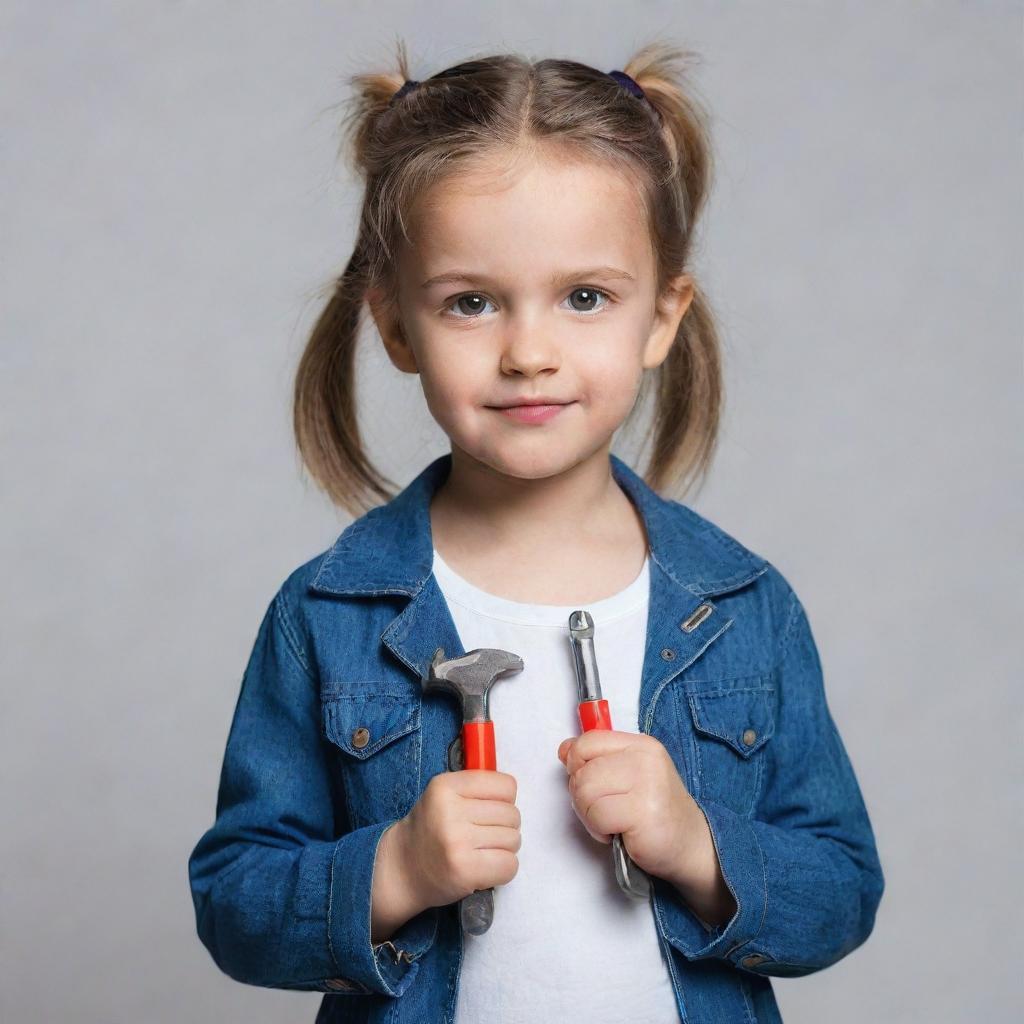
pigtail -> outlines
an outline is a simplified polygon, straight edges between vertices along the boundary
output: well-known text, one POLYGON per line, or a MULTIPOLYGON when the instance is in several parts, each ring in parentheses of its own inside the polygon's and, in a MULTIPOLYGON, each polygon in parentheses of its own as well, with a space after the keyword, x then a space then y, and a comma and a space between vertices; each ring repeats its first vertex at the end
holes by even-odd
POLYGON ((719 338, 713 313, 706 296, 695 283, 693 299, 681 322, 668 356, 657 370, 654 408, 647 436, 653 438, 645 478, 651 487, 660 491, 676 486, 685 495, 694 484, 700 485, 706 477, 716 447, 724 390, 719 338))
MULTIPOLYGON (((645 439, 652 443, 644 480, 659 492, 676 486, 683 495, 704 481, 716 448, 723 397, 723 377, 720 338, 713 309, 701 287, 695 281, 692 301, 681 321, 668 356, 654 372, 654 407, 645 439)), ((623 69, 642 87, 647 101, 657 112, 661 136, 667 157, 667 172, 659 184, 662 188, 660 212, 654 218, 654 233, 657 238, 660 224, 675 227, 674 237, 665 232, 660 241, 664 255, 657 288, 663 289, 672 273, 690 264, 697 222, 706 205, 713 177, 713 154, 710 142, 710 114, 691 78, 691 69, 701 61, 697 53, 659 42, 650 44, 638 51, 623 69)))
MULTIPOLYGON (((356 355, 367 289, 382 274, 381 267, 390 255, 385 244, 388 235, 378 212, 385 205, 366 201, 363 206, 359 241, 341 276, 333 284, 326 304, 315 323, 297 367, 293 395, 293 430, 299 455, 311 478, 333 502, 356 517, 393 497, 398 488, 372 464, 365 450, 359 426, 355 380, 356 355), (377 244, 366 241, 372 235, 377 244)), ((399 40, 396 72, 364 73, 350 76, 351 93, 343 102, 344 109, 339 126, 338 155, 358 178, 367 180, 369 189, 379 171, 382 133, 395 96, 409 76, 409 64, 404 42, 399 40)))
POLYGON ((388 157, 395 155, 387 145, 386 122, 394 109, 393 100, 410 76, 409 61, 404 42, 399 40, 397 44, 396 70, 392 72, 370 72, 353 74, 348 80, 352 90, 350 97, 344 102, 345 111, 340 122, 338 155, 359 178, 369 179, 388 166, 388 157))
POLYGON ((355 390, 355 360, 365 289, 365 262, 361 248, 357 247, 314 326, 297 368, 293 399, 293 427, 299 453, 310 475, 333 502, 357 517, 375 505, 392 497, 394 484, 380 474, 367 457, 359 428, 355 390))
POLYGON ((713 155, 710 143, 710 114, 692 78, 692 72, 700 62, 700 56, 694 51, 659 42, 647 45, 637 52, 624 68, 643 89, 648 102, 657 110, 662 128, 662 137, 668 153, 670 178, 677 180, 684 190, 687 219, 683 226, 688 234, 699 218, 710 190, 713 173, 713 155))

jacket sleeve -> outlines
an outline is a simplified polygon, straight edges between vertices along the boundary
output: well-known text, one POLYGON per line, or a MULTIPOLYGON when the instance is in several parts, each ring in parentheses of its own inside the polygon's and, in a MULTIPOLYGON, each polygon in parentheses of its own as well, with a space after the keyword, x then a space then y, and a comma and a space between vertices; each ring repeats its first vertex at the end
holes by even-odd
POLYGON ((379 839, 393 821, 384 821, 337 835, 328 760, 322 735, 319 688, 287 607, 283 587, 271 602, 262 620, 244 676, 229 732, 219 783, 215 821, 190 853, 188 869, 199 937, 220 969, 239 982, 269 987, 341 993, 402 994, 420 969, 417 959, 433 944, 437 926, 437 909, 429 908, 408 921, 384 943, 370 944, 370 903, 373 868, 379 839))
POLYGON ((708 822, 725 881, 738 905, 733 917, 724 925, 711 928, 699 920, 670 882, 654 879, 656 913, 660 915, 669 941, 689 959, 723 958, 758 975, 802 976, 832 965, 863 943, 871 933, 885 883, 868 814, 850 761, 827 704, 819 655, 803 605, 787 584, 788 604, 781 656, 774 675, 778 703, 772 762, 765 766, 764 790, 753 818, 744 816, 714 800, 696 800, 708 822))

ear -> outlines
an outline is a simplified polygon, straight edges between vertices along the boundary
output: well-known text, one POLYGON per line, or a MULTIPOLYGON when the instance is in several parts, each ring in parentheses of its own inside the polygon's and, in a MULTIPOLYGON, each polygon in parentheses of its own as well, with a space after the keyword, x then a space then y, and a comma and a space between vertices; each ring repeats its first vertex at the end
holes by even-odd
POLYGON ((377 329, 391 362, 400 370, 407 373, 419 373, 413 350, 406 337, 394 302, 388 300, 380 288, 367 289, 365 297, 377 329))
POLYGON ((667 356, 675 339, 682 319, 693 300, 694 288, 692 277, 688 274, 681 274, 670 281, 664 294, 658 297, 650 335, 644 348, 643 365, 645 369, 658 367, 667 356))

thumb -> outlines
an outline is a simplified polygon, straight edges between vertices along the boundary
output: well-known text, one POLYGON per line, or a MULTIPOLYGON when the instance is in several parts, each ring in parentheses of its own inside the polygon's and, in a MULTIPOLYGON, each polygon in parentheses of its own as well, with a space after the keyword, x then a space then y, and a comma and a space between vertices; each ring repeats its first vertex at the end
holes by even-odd
POLYGON ((574 739, 570 737, 563 740, 560 744, 558 748, 557 754, 560 761, 565 765, 569 749, 574 739))

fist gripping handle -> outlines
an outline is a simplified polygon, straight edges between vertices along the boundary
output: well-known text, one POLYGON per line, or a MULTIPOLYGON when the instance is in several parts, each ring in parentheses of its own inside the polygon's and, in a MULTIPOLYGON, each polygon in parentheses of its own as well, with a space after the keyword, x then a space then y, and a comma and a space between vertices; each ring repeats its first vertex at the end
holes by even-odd
MULTIPOLYGON (((460 697, 464 722, 460 735, 452 744, 448 756, 448 770, 473 769, 497 771, 494 724, 490 719, 488 709, 488 696, 490 688, 499 677, 523 670, 523 661, 518 655, 498 649, 479 648, 446 660, 443 648, 437 647, 427 673, 420 681, 424 692, 441 689, 460 697)), ((464 932, 477 936, 487 931, 493 920, 494 888, 490 887, 470 893, 460 901, 460 919, 464 932)))
MULTIPOLYGON (((577 680, 579 718, 583 732, 599 729, 612 730, 612 725, 608 701, 602 698, 594 648, 594 625, 592 617, 586 611, 576 610, 569 616, 569 629, 577 680)), ((613 864, 617 881, 623 892, 636 899, 646 899, 650 896, 651 885, 649 876, 636 865, 626 850, 620 833, 612 836, 613 864)))

